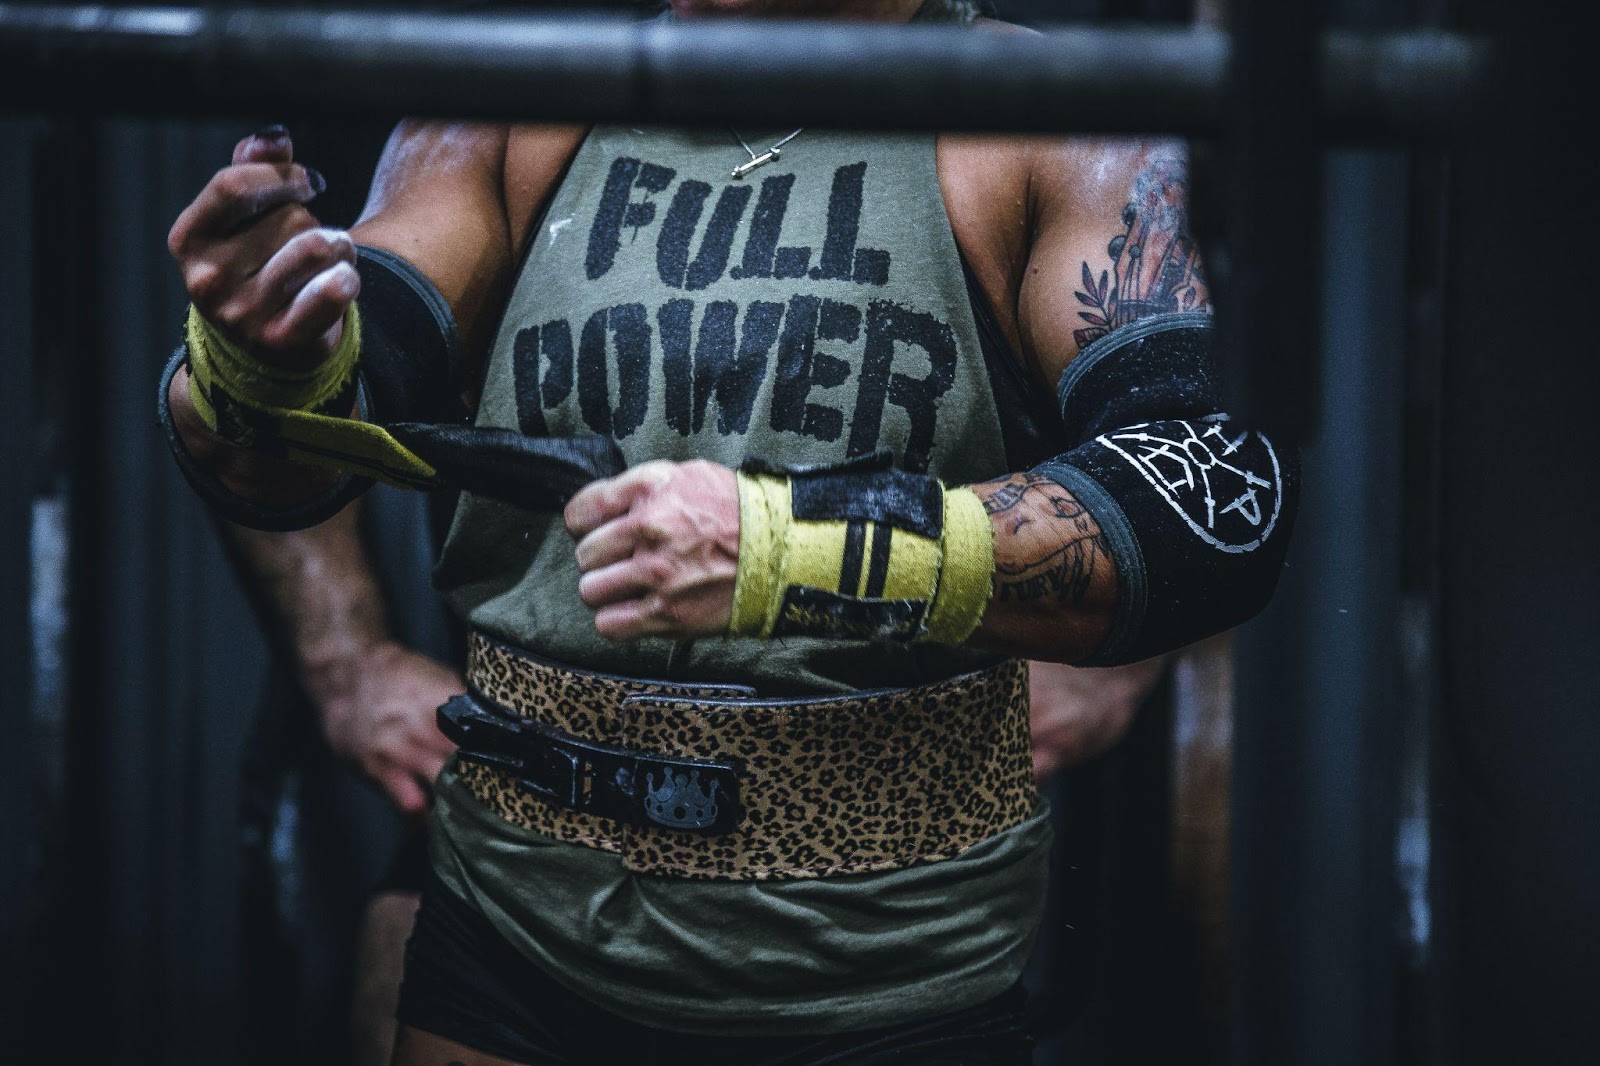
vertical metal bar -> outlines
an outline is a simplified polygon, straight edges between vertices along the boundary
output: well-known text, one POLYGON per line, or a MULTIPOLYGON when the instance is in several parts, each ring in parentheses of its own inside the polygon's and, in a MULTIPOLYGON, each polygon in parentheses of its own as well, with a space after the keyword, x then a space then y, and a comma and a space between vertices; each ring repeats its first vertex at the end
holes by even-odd
POLYGON ((1593 990, 1600 963, 1600 838, 1593 821, 1600 804, 1600 654, 1600 495, 1595 492, 1596 393, 1592 387, 1594 355, 1592 208, 1583 187, 1583 167, 1550 150, 1571 138, 1569 100, 1584 99, 1593 68, 1584 35, 1559 32, 1568 10, 1551 2, 1513 5, 1467 0, 1462 19, 1507 45, 1514 76, 1481 120, 1486 135, 1458 150, 1452 162, 1452 279, 1443 392, 1439 584, 1441 697, 1435 729, 1436 978, 1442 987, 1444 1047, 1437 1063, 1574 1063, 1594 1060, 1593 990))
MULTIPOLYGON (((0 232, 0 365, 6 367, 6 382, 0 389, 0 538, 0 739, 0 847, 0 1017, 9 1032, 18 1032, 24 1023, 18 1011, 26 981, 25 971, 39 857, 37 824, 32 796, 37 777, 32 757, 33 716, 30 620, 31 523, 33 498, 32 277, 32 232, 21 209, 0 232)), ((32 203, 32 129, 26 124, 0 123, 0 202, 18 208, 32 203)))
POLYGON ((1231 6, 1232 55, 1228 101, 1231 111, 1224 123, 1227 153, 1225 300, 1218 311, 1230 365, 1229 382, 1235 393, 1232 410, 1255 423, 1303 438, 1314 425, 1317 341, 1315 284, 1319 191, 1314 123, 1318 54, 1314 44, 1320 5, 1312 0, 1235 0, 1231 6))
MULTIPOLYGON (((1233 47, 1226 136, 1223 257, 1211 265, 1219 283, 1218 316, 1232 386, 1231 411, 1290 440, 1302 439, 1313 422, 1318 188, 1313 129, 1317 8, 1310 0, 1235 0, 1229 10, 1233 47)), ((1299 620, 1307 609, 1303 590, 1287 582, 1266 620, 1246 629, 1239 640, 1234 762, 1231 931, 1232 1055, 1235 1062, 1252 1066, 1306 1063, 1307 958, 1301 949, 1306 920, 1307 778, 1311 770, 1305 709, 1299 701, 1307 674, 1299 620)))
POLYGON ((104 394, 99 385, 105 354, 100 342, 100 296, 95 242, 101 223, 100 206, 94 192, 100 163, 91 122, 61 123, 50 129, 48 168, 42 175, 38 216, 51 238, 41 249, 39 318, 51 325, 44 357, 74 372, 56 386, 70 391, 70 431, 66 436, 69 521, 67 664, 68 668, 64 820, 69 829, 60 840, 64 890, 54 905, 53 921, 61 935, 67 966, 54 993, 66 1003, 69 995, 112 1006, 101 1025, 82 1027, 80 1053, 89 1058, 115 1057, 126 1019, 114 1013, 113 983, 105 962, 115 951, 107 903, 117 888, 110 878, 107 773, 116 760, 107 749, 105 727, 115 716, 106 703, 110 687, 103 653, 105 636, 114 624, 105 611, 104 478, 99 459, 104 429, 104 394))
POLYGON ((1295 545, 1276 600, 1267 615, 1239 635, 1239 738, 1235 846, 1253 850, 1248 868, 1235 867, 1236 1061, 1246 1062, 1378 1066, 1392 1060, 1395 894, 1393 859, 1398 702, 1401 394, 1406 161, 1394 155, 1340 153, 1327 161, 1326 303, 1319 437, 1304 448, 1305 487, 1295 545))

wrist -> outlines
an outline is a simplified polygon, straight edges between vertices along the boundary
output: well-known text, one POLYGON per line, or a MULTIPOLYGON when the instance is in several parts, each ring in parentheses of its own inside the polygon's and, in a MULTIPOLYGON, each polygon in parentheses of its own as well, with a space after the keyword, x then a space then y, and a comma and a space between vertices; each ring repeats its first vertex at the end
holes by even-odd
POLYGON ((343 479, 340 471, 323 467, 312 467, 275 458, 231 443, 206 424, 192 400, 190 372, 188 366, 180 366, 173 372, 166 394, 172 422, 189 456, 228 492, 261 507, 276 508, 294 508, 325 496, 343 479))
POLYGON ((341 745, 335 741, 345 733, 371 677, 404 650, 388 636, 361 633, 352 629, 343 629, 336 640, 301 651, 301 674, 303 687, 316 712, 330 741, 338 749, 341 745))
POLYGON ((983 503, 966 487, 946 488, 934 478, 887 468, 887 457, 868 457, 830 468, 784 471, 749 464, 739 473, 740 557, 728 635, 757 637, 808 636, 842 639, 963 643, 978 626, 989 598, 994 564, 993 536, 983 503))
POLYGON ((263 360, 228 339, 191 304, 185 326, 185 341, 189 354, 192 403, 205 424, 225 438, 250 447, 262 430, 263 415, 284 411, 335 413, 352 389, 362 342, 358 307, 352 301, 330 339, 336 338, 326 357, 306 366, 289 366, 263 360))
MULTIPOLYGON (((437 471, 398 441, 383 427, 366 421, 358 414, 365 400, 358 370, 362 345, 361 318, 357 303, 349 304, 331 354, 312 368, 296 368, 266 363, 226 339, 191 305, 186 325, 188 404, 202 425, 246 457, 241 469, 253 472, 274 462, 284 467, 318 467, 331 474, 324 487, 342 473, 379 480, 410 489, 435 488, 437 471)), ((298 486, 304 486, 304 475, 293 475, 298 486)))

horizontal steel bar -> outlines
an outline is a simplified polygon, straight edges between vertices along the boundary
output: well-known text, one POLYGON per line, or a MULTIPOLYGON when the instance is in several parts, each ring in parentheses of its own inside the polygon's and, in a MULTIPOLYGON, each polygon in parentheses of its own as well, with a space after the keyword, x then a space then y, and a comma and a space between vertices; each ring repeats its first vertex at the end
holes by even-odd
MULTIPOLYGON (((1222 125, 1230 43, 1222 32, 1184 29, 1061 29, 1042 34, 976 32, 953 27, 711 20, 674 22, 588 15, 457 15, 0 4, 0 109, 11 113, 170 116, 317 114, 332 117, 442 116, 540 121, 1040 132, 1218 133, 1222 125)), ((1450 134, 1468 122, 1490 81, 1492 51, 1485 43, 1443 33, 1333 34, 1320 42, 1319 134, 1332 139, 1376 142, 1450 134)))

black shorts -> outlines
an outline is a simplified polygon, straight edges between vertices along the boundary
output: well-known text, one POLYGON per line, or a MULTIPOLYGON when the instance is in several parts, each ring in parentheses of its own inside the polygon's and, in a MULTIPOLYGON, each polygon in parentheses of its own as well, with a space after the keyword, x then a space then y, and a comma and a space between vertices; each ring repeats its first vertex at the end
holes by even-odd
POLYGON ((946 1015, 878 1029, 813 1037, 722 1037, 689 1035, 638 1024, 598 1007, 553 980, 506 941, 483 915, 431 877, 408 946, 398 1012, 399 1022, 485 1053, 533 1066, 622 1062, 634 1066, 705 1066, 712 1063, 736 1063, 746 1066, 871 1066, 1028 1066, 1033 1044, 1024 1024, 1025 995, 1020 984, 992 1001, 946 1015))

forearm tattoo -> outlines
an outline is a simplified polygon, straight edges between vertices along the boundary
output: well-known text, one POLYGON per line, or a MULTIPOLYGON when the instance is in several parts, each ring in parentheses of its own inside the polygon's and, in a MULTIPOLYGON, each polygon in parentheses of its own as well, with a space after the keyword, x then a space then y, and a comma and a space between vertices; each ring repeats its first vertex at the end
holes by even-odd
POLYGON ((1002 603, 1079 606, 1091 595, 1097 568, 1111 565, 1105 537, 1088 511, 1063 487, 1041 474, 1023 471, 975 487, 995 525, 997 539, 994 601, 1002 603))
POLYGON ((1112 237, 1105 249, 1111 265, 1096 276, 1088 260, 1081 264, 1081 290, 1075 292, 1076 300, 1087 309, 1077 312, 1086 325, 1073 333, 1080 349, 1119 326, 1150 315, 1172 312, 1210 309, 1204 273, 1196 244, 1187 227, 1188 172, 1184 160, 1174 155, 1154 159, 1137 176, 1132 197, 1121 213, 1122 230, 1112 237))

